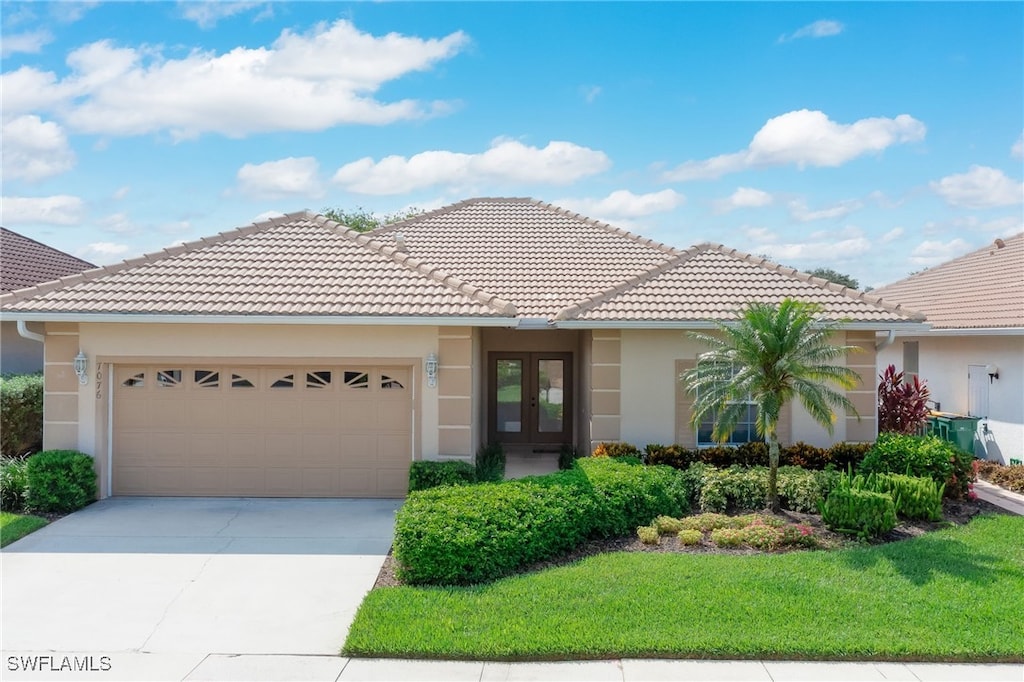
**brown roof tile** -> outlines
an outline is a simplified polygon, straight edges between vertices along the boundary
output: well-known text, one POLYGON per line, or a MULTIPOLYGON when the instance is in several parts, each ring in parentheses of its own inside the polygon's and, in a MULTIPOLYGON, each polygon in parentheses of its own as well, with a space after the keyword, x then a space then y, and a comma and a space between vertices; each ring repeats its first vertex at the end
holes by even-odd
POLYGON ((527 198, 483 198, 468 200, 376 230, 371 235, 393 246, 397 234, 401 235, 408 254, 432 263, 514 303, 522 317, 553 317, 562 308, 674 258, 680 251, 551 205, 527 198))
POLYGON ((7 229, 0 227, 0 294, 33 286, 43 282, 47 282, 95 268, 95 265, 7 229))
POLYGON ((825 317, 835 320, 853 320, 863 322, 896 322, 921 321, 922 315, 882 303, 875 296, 843 287, 718 244, 701 244, 690 249, 682 255, 643 274, 566 308, 558 314, 558 320, 680 322, 735 318, 737 310, 749 302, 777 303, 786 298, 796 298, 821 304, 825 317))
POLYGON ((997 240, 988 246, 873 291, 887 302, 898 303, 925 312, 934 329, 1007 328, 1024 328, 1024 232, 1014 236, 997 240))
POLYGON ((5 311, 162 314, 257 315, 416 316, 515 316, 514 306, 476 287, 456 282, 437 267, 426 266, 320 216, 302 212, 273 219, 168 250, 3 297, 5 311))

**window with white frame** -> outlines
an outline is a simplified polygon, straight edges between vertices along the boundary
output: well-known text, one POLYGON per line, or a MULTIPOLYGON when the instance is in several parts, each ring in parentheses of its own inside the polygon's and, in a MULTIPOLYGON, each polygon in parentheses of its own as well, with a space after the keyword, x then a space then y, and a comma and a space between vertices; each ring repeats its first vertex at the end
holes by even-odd
MULTIPOLYGON (((756 425, 757 405, 748 395, 745 400, 735 401, 746 405, 746 410, 734 427, 726 441, 721 445, 737 445, 749 442, 755 442, 761 440, 757 433, 756 425)), ((712 436, 717 415, 711 414, 705 417, 698 426, 697 437, 697 447, 708 447, 720 445, 712 436)), ((738 368, 732 367, 732 375, 737 374, 738 368)))

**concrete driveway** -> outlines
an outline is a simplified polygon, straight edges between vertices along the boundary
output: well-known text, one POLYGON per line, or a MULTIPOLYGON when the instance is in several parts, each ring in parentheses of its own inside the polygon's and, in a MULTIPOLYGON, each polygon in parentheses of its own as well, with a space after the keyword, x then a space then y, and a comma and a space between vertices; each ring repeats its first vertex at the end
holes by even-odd
POLYGON ((113 498, 95 503, 5 548, 0 556, 2 579, 2 641, 5 680, 23 676, 21 659, 12 668, 11 657, 45 654, 107 657, 107 670, 93 671, 98 679, 182 679, 210 654, 337 655, 358 605, 374 582, 392 541, 394 515, 402 500, 303 499, 113 498))

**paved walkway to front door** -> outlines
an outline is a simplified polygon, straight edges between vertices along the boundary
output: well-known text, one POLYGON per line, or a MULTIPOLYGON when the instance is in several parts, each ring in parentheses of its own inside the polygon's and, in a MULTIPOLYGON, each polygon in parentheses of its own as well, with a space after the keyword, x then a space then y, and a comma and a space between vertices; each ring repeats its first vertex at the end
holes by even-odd
POLYGON ((373 584, 392 541, 394 515, 402 500, 186 498, 115 498, 99 501, 5 548, 0 556, 2 575, 2 646, 6 680, 22 676, 10 669, 10 656, 92 656, 98 668, 104 655, 110 669, 96 674, 97 679, 182 679, 209 654, 337 655, 358 605, 373 584))

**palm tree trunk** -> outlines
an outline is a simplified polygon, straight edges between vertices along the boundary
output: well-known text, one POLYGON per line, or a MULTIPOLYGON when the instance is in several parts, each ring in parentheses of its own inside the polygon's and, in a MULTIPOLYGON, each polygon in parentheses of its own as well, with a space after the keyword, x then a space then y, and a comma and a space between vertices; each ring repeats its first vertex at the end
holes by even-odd
POLYGON ((768 432, 769 440, 769 463, 767 503, 768 509, 777 515, 781 510, 777 487, 777 478, 780 454, 780 448, 775 427, 773 424, 768 432))

